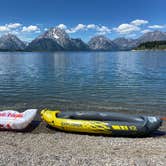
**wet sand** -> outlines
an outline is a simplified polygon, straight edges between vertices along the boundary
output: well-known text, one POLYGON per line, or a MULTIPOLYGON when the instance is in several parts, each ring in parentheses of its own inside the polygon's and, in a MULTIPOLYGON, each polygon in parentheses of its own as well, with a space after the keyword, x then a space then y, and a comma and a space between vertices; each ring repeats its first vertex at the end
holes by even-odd
POLYGON ((46 127, 46 124, 42 122, 33 122, 30 128, 25 132, 18 132, 0 131, 0 166, 13 165, 27 165, 32 166, 40 165, 47 166, 45 165, 53 166, 51 165, 60 166, 66 166, 73 165, 71 166, 86 165, 96 165, 100 166, 111 165, 135 165, 142 166, 147 165, 151 166, 162 165, 166 165, 166 137, 165 133, 166 129, 166 125, 165 121, 159 131, 149 137, 143 138, 130 138, 118 137, 100 136, 83 134, 69 133, 59 131, 46 127))

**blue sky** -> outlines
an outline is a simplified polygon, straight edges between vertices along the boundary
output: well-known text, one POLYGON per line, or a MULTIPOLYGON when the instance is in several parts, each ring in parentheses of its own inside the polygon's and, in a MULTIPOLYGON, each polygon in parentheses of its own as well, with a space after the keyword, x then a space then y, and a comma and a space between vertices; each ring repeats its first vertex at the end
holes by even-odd
POLYGON ((37 36, 42 33, 49 28, 57 26, 61 28, 66 30, 66 32, 70 34, 71 37, 80 37, 87 42, 92 36, 99 35, 105 35, 112 39, 123 36, 130 38, 135 38, 146 32, 151 31, 157 30, 166 31, 166 1, 164 0, 1 0, 0 11, 0 35, 7 33, 13 33, 20 37, 23 40, 29 41, 33 39, 37 36))

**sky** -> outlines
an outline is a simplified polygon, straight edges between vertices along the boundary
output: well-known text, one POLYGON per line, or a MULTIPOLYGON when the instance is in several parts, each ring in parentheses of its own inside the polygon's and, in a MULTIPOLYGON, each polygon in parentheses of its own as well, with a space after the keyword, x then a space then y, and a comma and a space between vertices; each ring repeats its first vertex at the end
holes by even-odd
POLYGON ((58 27, 65 30, 71 37, 76 38, 81 38, 85 41, 87 41, 92 37, 98 35, 104 35, 112 39, 119 37, 136 38, 145 33, 151 31, 158 30, 162 31, 166 31, 166 0, 0 0, 0 35, 8 33, 12 33, 17 35, 21 39, 26 41, 30 41, 47 30, 52 27, 58 27))

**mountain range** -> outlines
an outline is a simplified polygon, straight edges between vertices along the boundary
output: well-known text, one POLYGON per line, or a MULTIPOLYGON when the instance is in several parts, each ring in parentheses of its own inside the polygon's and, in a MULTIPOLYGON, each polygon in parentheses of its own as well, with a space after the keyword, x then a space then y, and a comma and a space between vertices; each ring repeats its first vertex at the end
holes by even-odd
POLYGON ((118 38, 111 40, 110 39, 106 37, 101 35, 91 38, 89 42, 87 43, 86 43, 79 38, 75 39, 70 37, 64 30, 57 28, 51 28, 44 33, 40 35, 29 43, 24 42, 20 40, 16 35, 10 34, 4 35, 0 37, 0 51, 86 51, 90 50, 95 51, 113 51, 126 50, 130 50, 135 48, 142 43, 150 41, 166 41, 166 32, 165 32, 158 31, 148 32, 144 34, 140 37, 136 39, 118 38))

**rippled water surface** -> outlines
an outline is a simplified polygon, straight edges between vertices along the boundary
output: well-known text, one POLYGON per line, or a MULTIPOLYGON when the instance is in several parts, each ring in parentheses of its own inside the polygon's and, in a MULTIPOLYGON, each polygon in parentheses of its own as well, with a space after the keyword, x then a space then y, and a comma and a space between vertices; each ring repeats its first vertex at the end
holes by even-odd
POLYGON ((0 53, 0 105, 1 109, 7 108, 18 109, 29 108, 33 107, 42 108, 46 107, 75 110, 98 110, 117 110, 140 111, 153 111, 166 112, 166 52, 155 51, 157 52, 68 52, 46 53, 24 53, 20 52, 4 53, 0 53))

